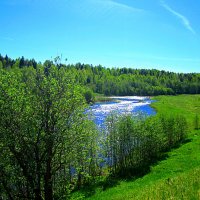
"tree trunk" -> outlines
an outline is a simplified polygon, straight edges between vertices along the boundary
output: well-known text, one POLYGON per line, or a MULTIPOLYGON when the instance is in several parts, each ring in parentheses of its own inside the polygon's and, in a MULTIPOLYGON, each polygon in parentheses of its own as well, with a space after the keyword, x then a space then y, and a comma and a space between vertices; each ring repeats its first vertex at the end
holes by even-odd
POLYGON ((37 186, 36 184, 35 195, 35 200, 42 200, 41 191, 41 166, 39 154, 39 150, 38 146, 39 140, 39 134, 38 137, 35 151, 36 163, 36 175, 37 177, 36 182, 37 186))
MULTIPOLYGON (((52 166, 53 148, 53 141, 51 129, 52 128, 53 131, 53 128, 51 127, 49 126, 50 114, 51 101, 49 100, 46 106, 45 115, 46 113, 45 120, 45 124, 46 140, 46 153, 47 151, 46 160, 46 171, 44 177, 44 184, 45 200, 53 200, 53 191, 52 174, 52 166)), ((49 94, 47 94, 48 98, 49 99, 50 99, 49 94)))
POLYGON ((52 181, 51 166, 51 161, 52 149, 50 149, 48 156, 46 163, 46 171, 44 179, 45 183, 44 185, 45 195, 45 200, 53 200, 53 188, 52 181))
POLYGON ((39 186, 35 191, 35 200, 42 200, 41 193, 41 188, 39 186))

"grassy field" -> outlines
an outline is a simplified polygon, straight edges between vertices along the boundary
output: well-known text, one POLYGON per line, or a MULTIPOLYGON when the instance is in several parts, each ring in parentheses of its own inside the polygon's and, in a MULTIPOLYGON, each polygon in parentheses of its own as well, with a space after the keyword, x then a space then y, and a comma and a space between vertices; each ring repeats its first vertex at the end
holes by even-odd
POLYGON ((139 178, 126 180, 118 180, 117 185, 105 190, 101 187, 97 187, 93 195, 86 197, 84 193, 75 195, 73 199, 110 200, 115 200, 142 199, 140 200, 149 199, 178 199, 200 199, 200 130, 194 130, 194 120, 196 115, 200 113, 200 95, 182 95, 178 96, 160 96, 154 99, 159 100, 151 105, 156 109, 158 113, 179 114, 186 116, 189 124, 189 132, 188 141, 179 147, 166 154, 166 158, 153 165, 149 173, 139 178))
POLYGON ((189 127, 190 130, 194 129, 194 120, 196 115, 199 115, 200 117, 200 95, 180 95, 178 96, 162 96, 154 97, 153 99, 157 100, 157 102, 153 103, 152 106, 158 113, 168 113, 173 115, 175 114, 179 114, 184 115, 187 119, 189 127))

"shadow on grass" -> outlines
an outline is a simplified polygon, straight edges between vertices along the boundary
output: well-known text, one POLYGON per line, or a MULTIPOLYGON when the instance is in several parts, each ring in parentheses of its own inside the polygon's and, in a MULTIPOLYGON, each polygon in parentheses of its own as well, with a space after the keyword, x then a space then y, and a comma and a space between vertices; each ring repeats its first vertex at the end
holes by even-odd
POLYGON ((188 139, 184 139, 180 145, 179 143, 180 146, 193 141, 192 140, 191 138, 186 138, 188 139))
POLYGON ((187 138, 178 143, 172 146, 172 147, 167 150, 167 153, 173 150, 173 149, 177 149, 183 145, 188 143, 192 141, 192 139, 191 138, 187 138))
POLYGON ((93 196, 95 193, 97 188, 102 191, 104 191, 108 189, 116 186, 120 184, 119 183, 122 179, 120 177, 112 176, 107 176, 109 177, 104 177, 100 180, 98 180, 94 183, 92 184, 86 185, 82 188, 80 190, 75 190, 74 192, 76 193, 78 191, 82 194, 83 194, 83 196, 87 198, 88 197, 93 196))
POLYGON ((148 162, 145 165, 133 168, 123 170, 118 173, 114 175, 111 175, 100 180, 96 181, 96 183, 91 184, 87 186, 84 186, 80 191, 86 198, 89 197, 93 196, 95 193, 97 188, 102 191, 104 191, 108 189, 116 186, 120 184, 121 181, 124 181, 131 182, 138 179, 139 178, 141 178, 149 173, 152 166, 155 166, 160 162, 167 159, 169 157, 168 153, 174 149, 176 149, 183 145, 192 141, 193 140, 189 138, 182 141, 182 142, 172 147, 170 151, 169 149, 162 153, 157 157, 153 158, 148 162))

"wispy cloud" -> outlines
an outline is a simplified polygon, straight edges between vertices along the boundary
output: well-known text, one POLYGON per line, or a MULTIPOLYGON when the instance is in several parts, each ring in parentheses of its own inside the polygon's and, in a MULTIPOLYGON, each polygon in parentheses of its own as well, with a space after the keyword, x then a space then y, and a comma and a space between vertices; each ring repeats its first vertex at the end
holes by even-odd
POLYGON ((113 0, 92 0, 92 1, 103 5, 111 8, 117 8, 123 10, 134 12, 144 12, 144 10, 142 9, 136 8, 123 3, 120 3, 113 0))
POLYGON ((106 3, 111 6, 119 8, 124 9, 135 12, 141 12, 145 10, 141 9, 129 6, 125 4, 119 3, 115 1, 111 0, 105 0, 105 4, 106 3))
POLYGON ((164 7, 164 8, 175 16, 179 18, 182 22, 186 29, 187 29, 194 34, 196 34, 196 33, 192 27, 191 28, 190 22, 185 16, 174 10, 163 1, 165 0, 160 0, 161 6, 164 7))

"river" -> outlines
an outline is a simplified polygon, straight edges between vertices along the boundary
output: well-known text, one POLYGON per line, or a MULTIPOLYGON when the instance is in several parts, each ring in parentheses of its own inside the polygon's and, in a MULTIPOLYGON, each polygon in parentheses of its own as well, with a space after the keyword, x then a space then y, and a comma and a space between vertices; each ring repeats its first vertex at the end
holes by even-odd
POLYGON ((150 107, 150 105, 152 102, 152 100, 146 97, 132 96, 127 96, 125 97, 110 97, 111 99, 111 101, 107 102, 100 102, 93 104, 90 108, 90 112, 95 123, 100 127, 104 124, 106 118, 111 112, 115 111, 118 113, 122 114, 126 113, 130 113, 134 115, 136 115, 139 113, 143 113, 146 115, 155 115, 156 113, 154 109, 150 107))

